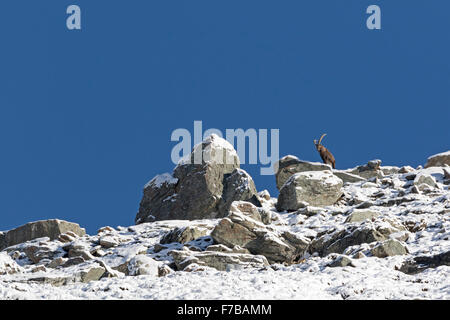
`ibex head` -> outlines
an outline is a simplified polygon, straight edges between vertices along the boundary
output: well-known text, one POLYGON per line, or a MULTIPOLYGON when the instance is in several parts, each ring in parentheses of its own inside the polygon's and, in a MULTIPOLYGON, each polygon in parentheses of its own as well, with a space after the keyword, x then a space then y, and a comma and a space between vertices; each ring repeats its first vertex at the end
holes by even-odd
POLYGON ((317 149, 321 144, 322 139, 328 134, 324 133, 320 138, 318 142, 316 141, 318 140, 314 140, 314 143, 316 147, 317 149))

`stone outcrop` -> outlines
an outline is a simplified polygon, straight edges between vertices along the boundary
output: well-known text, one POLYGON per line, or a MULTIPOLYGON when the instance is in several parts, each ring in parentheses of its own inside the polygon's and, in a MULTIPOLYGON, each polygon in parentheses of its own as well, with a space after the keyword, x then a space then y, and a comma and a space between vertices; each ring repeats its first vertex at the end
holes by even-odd
POLYGON ((187 267, 193 264, 198 264, 196 265, 211 267, 221 271, 227 271, 232 269, 254 267, 260 268, 270 265, 264 256, 242 253, 226 253, 218 251, 212 251, 194 252, 184 247, 183 250, 174 250, 169 253, 173 258, 178 270, 186 270, 187 267))
POLYGON ((238 246, 246 249, 253 254, 265 256, 270 263, 279 262, 284 262, 291 263, 299 259, 304 253, 309 243, 309 240, 289 232, 280 233, 271 227, 263 224, 256 210, 250 211, 251 210, 243 211, 233 205, 228 217, 222 219, 212 232, 211 235, 216 242, 231 248, 238 246))
POLYGON ((57 239, 62 234, 69 232, 73 233, 79 236, 82 236, 86 234, 85 229, 80 227, 78 224, 56 219, 52 219, 48 220, 44 220, 33 222, 31 222, 17 228, 4 232, 2 236, 0 236, 0 250, 10 246, 26 242, 27 241, 39 238, 47 237, 51 240, 57 239))
MULTIPOLYGON (((190 220, 220 217, 219 207, 224 189, 224 180, 228 174, 232 174, 235 169, 239 168, 240 164, 238 155, 231 145, 225 140, 213 134, 195 147, 189 157, 183 160, 177 165, 172 174, 159 175, 153 179, 145 186, 139 210, 135 220, 136 224, 161 220, 185 219, 190 220)), ((237 175, 230 180, 236 181, 237 175)), ((222 215, 226 214, 222 209, 222 215)))
POLYGON ((404 262, 400 268, 400 272, 401 271, 408 274, 414 274, 419 273, 429 268, 434 268, 445 265, 446 266, 450 266, 450 251, 446 251, 441 253, 433 255, 425 256, 418 256, 408 260, 404 262))
POLYGON ((285 183, 293 174, 308 171, 319 171, 332 170, 331 166, 329 165, 317 162, 311 162, 300 160, 296 157, 291 155, 289 155, 282 158, 278 161, 276 165, 278 169, 276 172, 276 184, 279 191, 285 183))
POLYGON ((343 184, 342 180, 334 175, 331 171, 307 171, 292 175, 281 188, 276 207, 278 211, 293 211, 297 210, 305 205, 305 202, 313 206, 325 206, 334 204, 343 194, 342 188, 343 184))
POLYGON ((429 157, 426 164, 425 163, 425 168, 434 167, 443 167, 446 165, 450 166, 450 151, 445 151, 447 152, 440 153, 429 157))

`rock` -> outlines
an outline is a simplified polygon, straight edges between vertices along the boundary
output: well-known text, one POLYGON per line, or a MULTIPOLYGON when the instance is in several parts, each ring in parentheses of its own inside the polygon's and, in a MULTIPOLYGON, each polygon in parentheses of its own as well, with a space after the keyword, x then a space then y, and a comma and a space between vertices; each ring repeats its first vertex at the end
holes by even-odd
POLYGON ((329 267, 344 267, 348 266, 355 267, 352 260, 347 256, 343 255, 339 255, 339 256, 332 261, 332 262, 327 265, 329 267))
POLYGON ((404 262, 400 268, 400 272, 401 271, 407 274, 415 274, 421 272, 426 269, 430 268, 434 268, 445 265, 446 266, 450 266, 450 251, 446 251, 441 253, 429 256, 418 256, 404 262))
POLYGON ((365 179, 367 179, 375 177, 380 178, 384 177, 384 173, 383 172, 380 168, 381 162, 381 160, 370 160, 366 165, 360 166, 357 167, 352 169, 346 170, 347 173, 353 174, 361 177, 365 179))
POLYGON ((132 276, 144 275, 159 276, 159 271, 160 263, 149 257, 145 255, 137 255, 129 261, 128 266, 128 274, 132 276))
POLYGON ((203 236, 205 236, 210 232, 207 228, 195 226, 188 226, 186 227, 178 227, 170 231, 163 236, 160 241, 160 244, 166 244, 175 242, 184 243, 194 240, 203 236))
POLYGON ((64 243, 69 242, 71 242, 75 240, 75 238, 65 233, 60 235, 59 234, 58 239, 59 241, 64 243))
MULTIPOLYGON (((380 167, 380 169, 383 173, 385 175, 389 175, 398 174, 400 170, 400 168, 395 166, 384 166, 380 167)), ((381 164, 381 159, 380 162, 381 164)))
POLYGON ((61 266, 63 268, 65 268, 80 264, 85 262, 85 261, 82 256, 78 256, 67 259, 61 266))
POLYGON ((110 248, 114 247, 120 244, 120 242, 118 238, 114 236, 110 235, 104 235, 106 236, 101 236, 99 239, 99 243, 101 246, 102 247, 107 249, 110 248))
POLYGON ((55 251, 52 250, 49 246, 45 245, 32 244, 27 246, 23 249, 23 251, 30 260, 34 263, 38 263, 42 260, 46 259, 53 260, 56 256, 61 255, 61 252, 55 251))
POLYGON ((241 247, 239 246, 235 246, 232 248, 230 248, 222 244, 218 244, 216 245, 211 245, 206 248, 206 251, 211 251, 229 253, 239 253, 250 254, 249 250, 241 247))
POLYGON ((434 167, 444 167, 445 165, 449 165, 450 167, 450 151, 446 151, 448 152, 439 153, 429 157, 426 164, 425 163, 425 168, 434 167))
POLYGON ((344 223, 350 223, 361 222, 365 220, 370 219, 370 220, 379 216, 381 214, 380 213, 375 211, 362 209, 355 209, 347 218, 344 223))
POLYGON ((30 271, 33 273, 42 272, 46 272, 47 270, 47 269, 44 265, 40 265, 35 267, 30 271))
POLYGON ((390 239, 381 243, 372 249, 371 252, 374 256, 381 258, 384 258, 390 256, 400 255, 404 255, 408 253, 407 247, 399 241, 394 239, 390 239))
POLYGON ((7 247, 22 243, 39 238, 48 237, 52 240, 57 239, 59 235, 66 233, 70 231, 79 236, 85 235, 85 229, 80 227, 78 224, 56 219, 49 220, 44 220, 33 222, 31 222, 19 227, 3 233, 2 239, 0 239, 1 250, 7 247))
POLYGON ((97 232, 97 234, 106 233, 111 233, 115 232, 115 229, 109 226, 107 226, 100 228, 97 232))
POLYGON ((24 270, 5 252, 0 252, 0 275, 12 274, 21 272, 24 270))
POLYGON ((188 220, 211 218, 220 216, 218 208, 224 188, 223 183, 225 175, 232 173, 240 164, 237 153, 227 141, 214 134, 195 146, 190 156, 179 163, 171 174, 160 175, 151 180, 145 187, 139 210, 135 220, 136 224, 161 220, 183 219, 188 220), (203 155, 202 161, 197 161, 197 155, 203 155))
POLYGON ((431 175, 426 173, 419 173, 415 178, 413 183, 414 183, 415 187, 416 185, 420 190, 422 185, 424 184, 433 188, 437 187, 437 186, 435 178, 431 175))
POLYGON ((224 183, 223 181, 224 187, 222 197, 218 206, 218 209, 222 217, 228 214, 230 208, 233 201, 248 201, 261 208, 261 204, 258 198, 257 191, 253 180, 251 176, 245 171, 241 169, 237 168, 230 174, 225 176, 224 183))
POLYGON ((67 258, 59 257, 51 261, 47 266, 49 268, 56 268, 63 265, 68 260, 67 258))
POLYGON ((309 245, 308 250, 311 254, 317 252, 321 256, 325 256, 331 253, 343 253, 345 249, 351 246, 360 245, 364 243, 369 243, 377 241, 382 241, 386 240, 386 236, 374 228, 363 225, 363 226, 356 228, 349 228, 332 232, 332 233, 323 235, 313 240, 309 245))
POLYGON ((269 265, 267 259, 261 255, 257 255, 234 253, 226 253, 215 251, 194 252, 185 248, 182 250, 174 250, 169 253, 173 258, 178 270, 185 270, 190 264, 197 264, 201 266, 205 266, 214 268, 220 271, 225 271, 237 268, 261 268, 269 265))
POLYGON ((159 265, 158 268, 158 277, 162 277, 167 275, 173 272, 173 271, 169 266, 165 265, 159 265))
POLYGON ((289 155, 282 158, 277 162, 276 167, 276 183, 279 191, 285 183, 293 174, 302 172, 311 171, 321 171, 332 170, 331 166, 324 164, 316 162, 311 162, 300 160, 296 157, 291 155, 289 155))
POLYGON ((366 255, 361 251, 359 251, 355 253, 353 257, 353 258, 357 259, 361 259, 366 257, 366 255))
POLYGON ((78 266, 70 268, 78 268, 72 270, 74 274, 70 275, 66 275, 56 276, 52 275, 40 277, 32 278, 28 279, 28 282, 36 282, 42 284, 49 284, 55 286, 61 286, 69 284, 78 282, 87 283, 91 281, 96 281, 103 277, 106 271, 105 268, 97 264, 92 265, 88 265, 84 266, 80 271, 78 266))
POLYGON ((333 174, 340 178, 343 182, 344 183, 352 183, 365 181, 366 179, 363 178, 355 174, 353 174, 344 170, 333 170, 333 174))
POLYGON ((413 167, 409 166, 404 166, 400 168, 398 172, 398 173, 402 174, 414 172, 416 170, 413 167))
POLYGON ((313 206, 326 206, 334 204, 343 194, 342 188, 343 182, 341 179, 333 175, 331 171, 310 171, 308 172, 296 173, 289 178, 280 190, 276 207, 278 211, 293 211, 297 210, 303 205, 302 202, 306 202, 313 206))
POLYGON ((253 254, 265 256, 271 263, 276 262, 284 262, 291 263, 303 255, 310 240, 287 232, 280 234, 270 227, 265 225, 253 217, 250 213, 233 210, 228 217, 222 219, 211 234, 216 243, 222 244, 231 248, 237 246, 247 249, 253 254))

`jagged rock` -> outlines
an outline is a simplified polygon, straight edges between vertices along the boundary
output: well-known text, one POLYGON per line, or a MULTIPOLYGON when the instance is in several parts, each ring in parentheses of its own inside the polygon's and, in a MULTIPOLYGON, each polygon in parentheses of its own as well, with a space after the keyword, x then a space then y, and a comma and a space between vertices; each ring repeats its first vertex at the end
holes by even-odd
POLYGON ((12 274, 21 272, 24 270, 5 252, 0 252, 0 275, 12 274))
POLYGON ((223 183, 225 175, 231 173, 240 166, 238 155, 231 145, 225 140, 214 134, 195 146, 189 158, 180 162, 171 174, 160 175, 151 180, 145 187, 139 210, 135 220, 136 224, 161 220, 185 219, 190 220, 219 217, 218 207, 223 191, 223 183), (203 155, 200 163, 198 155, 203 155))
POLYGON ((333 170, 333 174, 340 178, 343 182, 344 183, 352 183, 365 181, 366 179, 363 178, 358 175, 354 174, 351 173, 344 170, 333 170))
POLYGON ((291 155, 289 155, 282 158, 277 162, 276 167, 276 183, 279 191, 285 183, 293 174, 302 172, 311 171, 321 171, 332 170, 331 166, 324 164, 316 162, 311 162, 300 160, 296 157, 291 155))
POLYGON ((34 263, 39 263, 40 261, 45 259, 52 260, 59 255, 61 255, 61 252, 55 251, 54 251, 49 247, 46 245, 38 245, 33 244, 25 247, 24 247, 23 251, 30 260, 34 263))
POLYGON ((101 236, 99 239, 99 243, 101 246, 102 247, 107 249, 110 248, 114 247, 120 244, 120 242, 118 238, 112 235, 104 235, 106 236, 101 236))
POLYGON ((82 256, 77 256, 68 259, 60 266, 64 268, 65 268, 76 265, 86 262, 85 261, 82 256))
POLYGON ((247 267, 260 268, 266 266, 269 264, 266 258, 261 255, 256 255, 236 253, 226 253, 215 251, 194 252, 187 249, 188 248, 183 248, 183 250, 174 250, 169 253, 173 258, 178 270, 185 270, 190 264, 197 264, 201 266, 205 266, 214 268, 220 271, 225 271, 236 268, 249 268, 247 267))
MULTIPOLYGON (((395 166, 384 166, 380 167, 380 169, 386 177, 388 175, 398 174, 400 170, 400 168, 395 166)), ((381 164, 381 161, 380 162, 381 164)))
POLYGON ((226 245, 231 248, 237 246, 248 249, 253 254, 258 254, 263 255, 271 262, 292 262, 299 258, 304 253, 310 240, 290 233, 279 234, 273 229, 257 220, 257 215, 246 212, 242 212, 235 210, 230 212, 230 215, 220 221, 211 234, 213 238, 217 243, 226 245))
POLYGON ((160 244, 166 244, 175 242, 184 243, 194 240, 203 236, 205 236, 210 232, 207 228, 196 226, 188 226, 186 227, 178 227, 170 231, 163 236, 160 241, 160 244))
POLYGON ((436 180, 432 175, 425 173, 419 173, 415 178, 413 184, 418 187, 420 191, 422 185, 424 184, 433 188, 437 187, 436 180))
POLYGON ((87 264, 81 268, 77 265, 69 268, 77 268, 66 274, 62 275, 48 275, 40 277, 32 278, 28 279, 29 282, 36 282, 42 284, 49 284, 55 286, 61 286, 69 284, 78 282, 87 283, 91 281, 96 281, 103 277, 106 271, 105 268, 96 263, 94 264, 87 264))
POLYGON ((445 151, 447 152, 440 153, 429 157, 426 164, 425 163, 425 168, 434 167, 444 167, 445 165, 449 165, 450 167, 450 151, 445 151))
POLYGON ((339 256, 332 261, 332 262, 327 265, 329 267, 344 267, 349 266, 353 267, 355 266, 353 262, 350 257, 343 255, 339 255, 339 256))
POLYGON ((387 237, 373 227, 363 225, 356 228, 348 228, 332 232, 332 233, 323 235, 313 240, 308 247, 308 251, 311 253, 317 252, 321 256, 325 256, 331 253, 343 253, 347 247, 378 241, 385 241, 387 237))
POLYGON ((128 262, 128 274, 132 276, 143 275, 147 275, 158 276, 160 263, 149 257, 145 255, 137 255, 128 262))
POLYGON ((59 257, 54 259, 46 266, 49 268, 56 268, 63 265, 68 260, 67 258, 59 257))
POLYGON ((434 268, 445 265, 450 267, 450 251, 446 251, 435 255, 427 256, 418 256, 404 262, 402 266, 400 267, 400 271, 409 274, 415 274, 423 271, 428 268, 434 268))
POLYGON ((361 222, 365 220, 374 218, 379 217, 380 213, 375 211, 362 209, 356 209, 346 218, 345 223, 350 223, 361 222))
POLYGON ((380 178, 384 177, 384 173, 383 172, 380 168, 381 164, 381 160, 371 160, 365 165, 359 166, 355 168, 347 170, 345 171, 347 172, 361 177, 365 179, 367 179, 375 177, 380 178))
POLYGON ((241 169, 237 168, 230 174, 225 176, 223 184, 224 187, 222 197, 218 206, 219 211, 221 216, 226 216, 228 213, 230 208, 233 201, 248 201, 261 208, 261 205, 254 182, 251 176, 245 171, 241 169))
POLYGON ((35 239, 40 238, 47 237, 51 240, 57 239, 59 235, 66 233, 70 231, 79 236, 82 236, 86 234, 85 229, 80 227, 78 224, 56 219, 52 219, 48 220, 44 220, 33 222, 31 222, 17 228, 4 232, 0 240, 0 250, 18 244, 35 239))
POLYGON ((308 172, 296 173, 288 179, 281 189, 276 207, 278 211, 293 211, 297 210, 304 205, 303 202, 306 202, 313 206, 325 206, 334 204, 343 194, 342 188, 343 182, 341 179, 333 175, 331 171, 310 171, 308 172))
POLYGON ((371 250, 371 253, 375 256, 380 258, 384 258, 390 256, 400 255, 404 255, 408 253, 408 250, 406 246, 399 241, 393 239, 389 239, 379 244, 371 250))

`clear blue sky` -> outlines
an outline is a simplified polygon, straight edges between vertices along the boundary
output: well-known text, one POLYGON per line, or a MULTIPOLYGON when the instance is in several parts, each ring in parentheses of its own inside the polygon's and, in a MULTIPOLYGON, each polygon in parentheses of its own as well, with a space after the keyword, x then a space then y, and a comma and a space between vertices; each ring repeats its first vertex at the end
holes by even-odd
MULTIPOLYGON (((321 161, 312 143, 323 131, 329 133, 323 142, 335 154, 338 168, 345 169, 379 157, 385 165, 423 165, 429 155, 449 150, 450 90, 450 2, 446 0, 415 1, 339 0, 253 0, 139 1, 35 0, 0 2, 0 231, 37 219, 57 218, 78 222, 92 234, 101 226, 132 225, 138 208, 143 186, 155 174, 172 171, 170 135, 175 128, 193 129, 193 120, 202 120, 205 128, 280 128, 280 155, 293 154, 305 160, 321 161), (82 31, 69 31, 66 27, 66 9, 69 4, 78 4, 82 11, 82 31), (377 3, 382 9, 382 30, 370 31, 366 28, 366 7, 377 3)), ((267 189, 276 196, 275 176, 260 176, 258 165, 245 165, 245 169, 254 177, 258 190, 267 189)))

